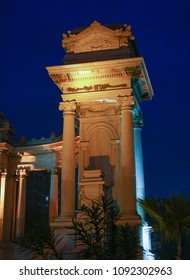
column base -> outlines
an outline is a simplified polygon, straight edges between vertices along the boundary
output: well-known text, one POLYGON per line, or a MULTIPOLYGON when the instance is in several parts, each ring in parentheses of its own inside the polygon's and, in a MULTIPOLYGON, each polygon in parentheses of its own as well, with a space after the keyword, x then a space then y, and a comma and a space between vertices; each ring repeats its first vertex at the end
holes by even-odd
POLYGON ((143 224, 141 231, 142 229, 142 239, 143 255, 143 259, 148 260, 154 260, 155 258, 155 257, 151 250, 152 250, 151 237, 151 233, 153 230, 151 226, 148 226, 145 222, 144 225, 143 224))
POLYGON ((50 221, 50 226, 54 227, 55 228, 64 228, 71 227, 73 225, 72 222, 73 215, 69 215, 65 216, 60 216, 53 220, 55 221, 51 222, 50 221))

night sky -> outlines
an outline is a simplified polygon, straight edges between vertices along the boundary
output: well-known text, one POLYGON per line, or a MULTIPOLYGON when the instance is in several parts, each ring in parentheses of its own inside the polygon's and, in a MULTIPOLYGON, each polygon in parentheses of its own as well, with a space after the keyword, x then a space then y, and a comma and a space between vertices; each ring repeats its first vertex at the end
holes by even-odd
POLYGON ((154 196, 167 197, 174 193, 181 193, 190 196, 190 129, 189 120, 190 114, 189 110, 190 96, 190 73, 189 69, 190 55, 190 2, 185 0, 124 0, 75 0, 71 1, 59 0, 38 0, 34 1, 18 0, 0 0, 0 95, 0 110, 15 129, 17 139, 24 135, 29 139, 45 137, 49 137, 52 130, 58 134, 62 134, 62 112, 58 110, 58 105, 61 100, 60 91, 50 78, 45 67, 62 64, 64 53, 61 43, 62 39, 62 34, 77 27, 88 27, 95 19, 102 24, 121 23, 131 24, 140 55, 144 57, 155 95, 152 101, 147 101, 142 104, 144 123, 143 134, 144 160, 146 196, 154 196))

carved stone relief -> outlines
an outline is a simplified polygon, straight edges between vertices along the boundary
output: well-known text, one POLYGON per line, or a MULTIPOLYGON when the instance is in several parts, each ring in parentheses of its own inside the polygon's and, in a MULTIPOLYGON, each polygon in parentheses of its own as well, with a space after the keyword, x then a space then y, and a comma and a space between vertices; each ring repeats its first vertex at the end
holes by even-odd
POLYGON ((94 21, 89 27, 77 34, 71 34, 71 32, 68 32, 68 36, 67 34, 63 34, 62 46, 63 46, 67 53, 68 52, 75 52, 73 53, 86 52, 97 51, 101 50, 116 49, 122 46, 128 46, 130 40, 134 40, 134 37, 131 32, 131 26, 126 24, 124 24, 122 28, 117 29, 113 30, 102 25, 96 21, 94 21))
POLYGON ((68 92, 75 93, 73 92, 84 91, 101 91, 109 89, 118 88, 126 88, 127 86, 127 84, 110 85, 109 83, 104 83, 106 84, 98 84, 91 86, 85 86, 80 88, 70 87, 67 88, 68 92))

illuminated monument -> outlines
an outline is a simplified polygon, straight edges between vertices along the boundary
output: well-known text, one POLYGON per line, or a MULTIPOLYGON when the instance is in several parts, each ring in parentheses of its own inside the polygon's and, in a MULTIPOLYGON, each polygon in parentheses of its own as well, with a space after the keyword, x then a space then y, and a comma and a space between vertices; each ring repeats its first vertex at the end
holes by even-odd
MULTIPOLYGON (((51 67, 47 67, 48 73, 62 93, 62 101, 58 107, 63 113, 64 124, 63 129, 63 150, 61 196, 61 213, 59 218, 54 221, 55 226, 70 225, 75 208, 75 118, 79 119, 79 148, 78 205, 89 204, 102 193, 108 197, 112 196, 120 208, 121 214, 120 223, 140 224, 143 214, 141 210, 137 211, 136 198, 144 198, 144 175, 142 154, 141 129, 143 123, 140 103, 145 100, 151 100, 153 93, 151 85, 143 58, 139 56, 131 30, 129 25, 104 26, 95 21, 87 28, 74 30, 63 35, 62 43, 66 53, 64 60, 64 65, 51 67)), ((148 228, 144 227, 143 236, 147 234, 148 228)))
POLYGON ((139 56, 130 26, 118 24, 105 26, 95 21, 88 27, 71 31, 63 35, 63 46, 66 52, 63 65, 47 67, 48 73, 62 93, 59 108, 63 113, 63 139, 53 134, 49 139, 32 140, 28 141, 15 142, 12 136, 14 131, 6 120, 0 113, 0 259, 16 258, 11 242, 14 238, 23 236, 28 224, 33 222, 31 217, 38 217, 48 222, 59 231, 71 224, 71 220, 77 208, 84 204, 88 205, 101 194, 114 199, 117 203, 121 212, 120 224, 128 223, 141 225, 141 241, 146 253, 144 258, 151 259, 150 247, 150 229, 144 221, 144 214, 137 204, 137 198, 144 198, 144 177, 141 132, 143 122, 140 104, 145 100, 151 100, 153 93, 149 78, 143 58, 139 56), (76 132, 76 122, 79 130, 76 132))

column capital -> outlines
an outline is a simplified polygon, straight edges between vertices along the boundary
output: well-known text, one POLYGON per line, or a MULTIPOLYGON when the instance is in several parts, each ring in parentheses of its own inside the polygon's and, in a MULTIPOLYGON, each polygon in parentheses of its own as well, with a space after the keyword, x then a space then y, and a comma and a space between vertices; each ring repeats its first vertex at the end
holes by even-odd
POLYGON ((121 111, 124 110, 132 110, 135 105, 135 103, 134 96, 130 95, 126 95, 124 96, 118 96, 118 102, 121 106, 121 111))
POLYGON ((16 170, 13 175, 14 175, 16 180, 20 179, 18 178, 23 178, 29 175, 29 168, 20 168, 16 170))
POLYGON ((75 115, 76 108, 76 104, 77 104, 75 100, 69 100, 61 102, 59 104, 59 109, 60 111, 64 111, 64 115, 66 113, 74 113, 75 115))
POLYGON ((2 177, 6 177, 7 173, 7 170, 2 168, 0 170, 0 176, 2 177))
POLYGON ((142 116, 143 115, 137 115, 139 116, 135 116, 134 115, 133 120, 134 127, 139 128, 143 127, 144 123, 142 116))
POLYGON ((132 79, 136 79, 142 77, 143 77, 142 70, 141 66, 140 65, 136 65, 134 66, 129 66, 125 67, 125 71, 127 75, 131 77, 132 79))

